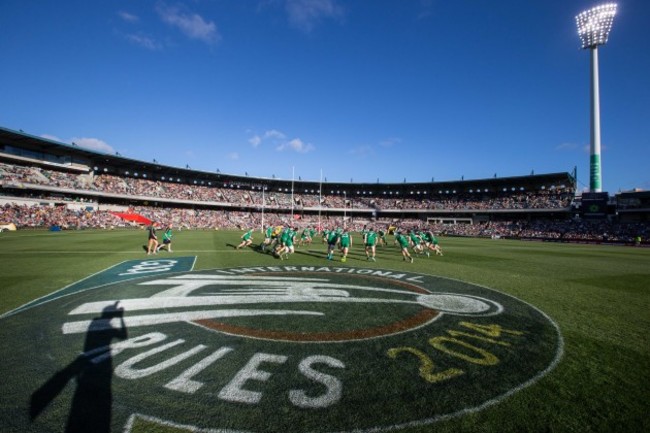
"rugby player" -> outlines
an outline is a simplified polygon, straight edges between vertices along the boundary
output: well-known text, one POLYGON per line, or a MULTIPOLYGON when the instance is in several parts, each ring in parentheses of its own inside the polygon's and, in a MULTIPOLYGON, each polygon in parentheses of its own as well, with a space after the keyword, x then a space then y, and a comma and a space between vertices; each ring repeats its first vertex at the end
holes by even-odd
POLYGON ((328 232, 327 239, 328 248, 327 251, 327 259, 332 261, 333 257, 333 253, 339 240, 340 232, 339 234, 339 229, 335 229, 337 230, 332 230, 328 232))
POLYGON ((289 258, 289 254, 294 254, 294 244, 296 232, 296 227, 286 227, 283 231, 280 237, 280 246, 276 250, 275 254, 282 260, 289 258))
POLYGON ((171 248, 172 248, 172 235, 173 237, 172 228, 172 224, 170 223, 165 231, 163 235, 163 243, 157 246, 157 251, 160 251, 162 249, 166 249, 169 253, 173 252, 171 248))
POLYGON ((409 246, 409 238, 398 230, 395 234, 395 241, 399 244, 404 261, 408 260, 411 263, 413 263, 413 259, 408 250, 409 246))
POLYGON ((339 239, 342 255, 341 262, 346 262, 349 249, 352 245, 353 241, 352 242, 352 237, 350 233, 347 229, 343 229, 342 233, 340 235, 340 239, 339 239))
POLYGON ((241 237, 242 241, 237 247, 236 245, 236 249, 239 249, 248 246, 252 243, 253 239, 253 229, 250 229, 244 233, 241 237))
POLYGON ((420 236, 414 231, 416 230, 410 230, 409 234, 409 238, 412 245, 413 251, 417 254, 421 254, 423 253, 422 240, 420 236))
POLYGON ((365 251, 367 259, 368 260, 376 261, 376 252, 377 234, 372 227, 367 231, 365 238, 365 251))
POLYGON ((301 234, 299 242, 298 242, 301 246, 305 244, 311 244, 312 240, 312 230, 310 227, 306 227, 302 230, 301 234))
POLYGON ((265 232, 265 236, 263 241, 260 245, 261 252, 265 252, 267 247, 271 244, 273 231, 274 231, 274 227, 271 225, 266 228, 265 232))

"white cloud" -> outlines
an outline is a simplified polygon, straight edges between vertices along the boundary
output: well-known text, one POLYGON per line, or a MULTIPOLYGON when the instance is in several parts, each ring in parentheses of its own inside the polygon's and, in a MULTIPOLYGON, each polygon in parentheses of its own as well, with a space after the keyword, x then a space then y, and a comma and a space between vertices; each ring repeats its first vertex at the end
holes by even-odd
POLYGON ((124 37, 132 43, 146 49, 153 51, 157 51, 162 49, 162 45, 160 44, 150 37, 138 34, 129 34, 124 37))
POLYGON ((281 143, 275 150, 280 151, 290 150, 295 151, 299 153, 306 153, 314 150, 316 148, 312 144, 303 142, 300 138, 296 138, 287 142, 281 143))
POLYGON ((275 139, 284 140, 286 137, 286 135, 280 131, 273 129, 274 130, 269 130, 265 132, 264 137, 265 139, 272 138, 270 139, 275 139))
POLYGON ((575 150, 578 146, 577 144, 568 142, 564 142, 566 143, 562 143, 555 147, 555 150, 562 151, 566 151, 575 150))
POLYGON ((259 135, 255 135, 248 140, 251 145, 255 148, 256 148, 261 144, 262 140, 262 139, 259 135))
POLYGON ((189 38, 199 40, 210 45, 215 45, 222 39, 215 23, 206 20, 198 14, 180 9, 180 7, 168 6, 161 3, 157 8, 157 12, 164 22, 178 29, 189 38))
POLYGON ((417 18, 421 20, 429 17, 433 15, 433 10, 434 6, 433 4, 433 0, 420 0, 420 11, 417 18))
POLYGON ((344 15, 344 11, 342 7, 337 4, 335 0, 286 0, 285 7, 290 24, 299 29, 306 32, 310 32, 316 25, 320 21, 324 19, 342 19, 344 15))
MULTIPOLYGON (((276 144, 277 144, 286 139, 286 135, 280 131, 275 129, 270 129, 272 130, 268 130, 261 136, 257 134, 253 135, 252 137, 248 139, 248 142, 255 148, 259 147, 263 142, 269 140, 276 144)), ((246 132, 251 133, 251 130, 246 132)))
POLYGON ((115 153, 115 149, 111 146, 102 140, 95 138, 75 137, 68 140, 63 140, 56 136, 48 134, 41 134, 40 137, 44 139, 55 141, 61 143, 69 143, 77 146, 96 151, 107 153, 115 153))
POLYGON ((130 13, 124 11, 120 11, 119 10, 118 15, 123 21, 131 23, 134 23, 139 21, 139 17, 130 13))
POLYGON ((391 148, 402 143, 402 139, 395 137, 391 137, 380 141, 377 146, 375 145, 361 145, 357 147, 349 149, 347 153, 350 155, 360 158, 367 158, 376 155, 376 148, 391 148))
POLYGON ((347 154, 363 158, 374 155, 375 153, 372 147, 368 145, 365 145, 350 149, 347 154))
POLYGON ((83 137, 81 138, 72 138, 70 141, 77 146, 86 148, 91 150, 98 151, 106 153, 115 153, 115 150, 109 145, 105 142, 99 139, 95 138, 87 138, 83 137))
POLYGON ((402 142, 402 138, 392 137, 384 140, 380 141, 379 145, 385 148, 389 148, 402 142))
MULTIPOLYGON (((555 149, 557 151, 569 151, 580 150, 585 153, 589 154, 591 150, 590 148, 590 144, 578 145, 580 144, 569 142, 565 142, 556 146, 555 149)), ((601 144, 601 152, 607 151, 607 146, 601 144)))
POLYGON ((239 158, 239 154, 236 152, 232 152, 227 155, 228 159, 233 160, 238 160, 239 158))
MULTIPOLYGON (((275 129, 266 130, 261 136, 256 134, 249 138, 248 141, 255 149, 265 142, 270 142, 270 145, 274 146, 277 151, 294 151, 300 153, 306 153, 315 150, 315 146, 310 143, 305 142, 299 138, 295 138, 291 140, 287 140, 287 135, 281 131, 275 129)), ((252 131, 246 131, 249 133, 252 131)))
POLYGON ((49 140, 50 140, 58 142, 62 142, 63 141, 59 138, 55 136, 46 134, 42 134, 41 137, 42 138, 49 140))

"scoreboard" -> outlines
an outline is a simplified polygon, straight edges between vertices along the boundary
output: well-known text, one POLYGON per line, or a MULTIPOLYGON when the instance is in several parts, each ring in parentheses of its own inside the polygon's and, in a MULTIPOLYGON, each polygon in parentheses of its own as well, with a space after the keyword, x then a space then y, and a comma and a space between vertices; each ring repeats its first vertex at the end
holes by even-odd
POLYGON ((586 218, 604 218, 607 216, 608 194, 607 192, 585 192, 582 194, 581 211, 582 216, 586 218))

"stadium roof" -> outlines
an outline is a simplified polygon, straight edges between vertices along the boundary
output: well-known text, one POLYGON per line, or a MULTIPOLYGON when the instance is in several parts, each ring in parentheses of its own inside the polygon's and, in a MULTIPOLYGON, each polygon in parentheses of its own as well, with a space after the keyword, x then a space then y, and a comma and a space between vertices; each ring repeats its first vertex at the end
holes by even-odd
POLYGON ((495 174, 493 178, 431 182, 378 183, 326 182, 278 179, 234 175, 194 170, 189 167, 183 168, 136 160, 121 156, 96 151, 72 144, 64 143, 5 128, 0 127, 0 151, 5 155, 22 156, 21 152, 44 161, 51 161, 58 158, 62 167, 70 163, 84 164, 94 172, 199 185, 220 186, 234 188, 263 189, 282 191, 288 191, 292 189, 298 193, 317 193, 322 186, 322 192, 327 194, 374 195, 455 194, 506 191, 511 193, 518 190, 534 190, 558 187, 575 188, 575 176, 567 172, 536 174, 525 176, 499 177, 495 174))

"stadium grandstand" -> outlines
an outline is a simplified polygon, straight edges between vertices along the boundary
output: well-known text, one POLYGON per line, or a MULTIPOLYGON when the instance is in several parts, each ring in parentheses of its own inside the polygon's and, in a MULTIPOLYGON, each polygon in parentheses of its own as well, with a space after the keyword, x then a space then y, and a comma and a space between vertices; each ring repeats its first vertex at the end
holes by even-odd
POLYGON ((118 154, 111 155, 0 127, 0 224, 11 224, 18 228, 97 228, 136 227, 153 221, 167 221, 186 229, 221 229, 251 227, 259 228, 278 222, 303 226, 327 227, 343 223, 356 230, 367 224, 404 227, 427 226, 443 236, 478 236, 592 242, 638 243, 639 238, 646 244, 650 231, 650 193, 641 191, 620 193, 610 199, 606 193, 582 194, 577 190, 575 173, 566 172, 470 180, 414 183, 351 183, 284 180, 199 171, 126 158, 118 154))

